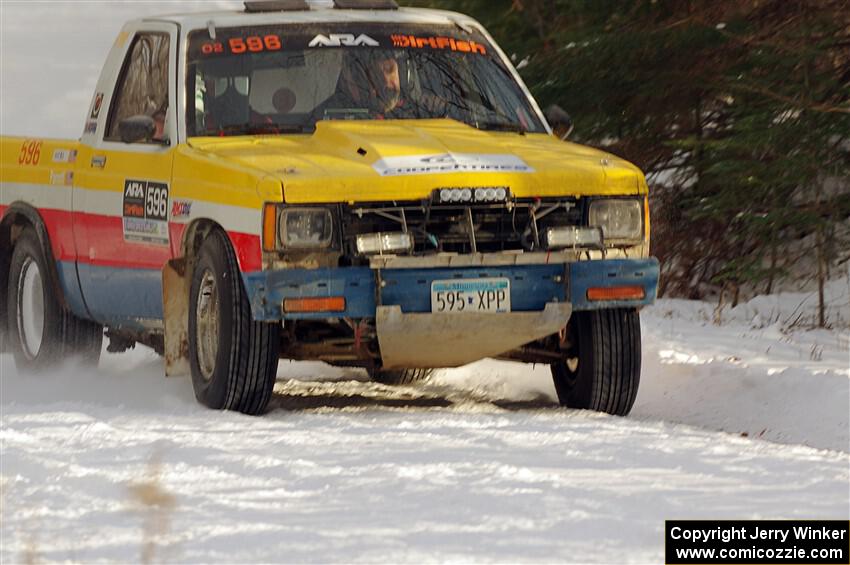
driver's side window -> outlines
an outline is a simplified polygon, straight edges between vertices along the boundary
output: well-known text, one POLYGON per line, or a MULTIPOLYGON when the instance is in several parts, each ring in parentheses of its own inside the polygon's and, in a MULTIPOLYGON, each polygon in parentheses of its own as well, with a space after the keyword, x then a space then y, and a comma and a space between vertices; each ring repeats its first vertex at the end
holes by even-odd
POLYGON ((156 127, 152 142, 161 141, 167 136, 166 127, 168 113, 169 39, 168 33, 140 32, 135 37, 124 62, 110 110, 105 139, 109 141, 121 141, 119 125, 122 120, 130 117, 144 115, 153 119, 156 127))

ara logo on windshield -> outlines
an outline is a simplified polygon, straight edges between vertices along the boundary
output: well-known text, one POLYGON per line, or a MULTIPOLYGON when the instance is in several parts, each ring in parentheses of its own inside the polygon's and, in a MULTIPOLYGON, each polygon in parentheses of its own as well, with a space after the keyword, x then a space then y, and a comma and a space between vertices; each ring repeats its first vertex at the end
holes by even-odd
POLYGON ((308 46, 311 47, 323 46, 328 47, 338 47, 345 46, 349 47, 362 46, 378 47, 379 43, 375 40, 367 35, 363 34, 356 36, 353 34, 331 34, 327 36, 321 34, 314 37, 308 46))

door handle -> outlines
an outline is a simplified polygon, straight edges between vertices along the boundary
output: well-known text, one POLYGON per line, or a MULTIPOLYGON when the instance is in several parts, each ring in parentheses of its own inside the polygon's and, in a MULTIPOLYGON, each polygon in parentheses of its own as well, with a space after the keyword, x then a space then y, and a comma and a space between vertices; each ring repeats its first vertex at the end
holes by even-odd
POLYGON ((105 167, 106 159, 106 155, 97 155, 92 157, 91 162, 91 167, 103 168, 105 167))

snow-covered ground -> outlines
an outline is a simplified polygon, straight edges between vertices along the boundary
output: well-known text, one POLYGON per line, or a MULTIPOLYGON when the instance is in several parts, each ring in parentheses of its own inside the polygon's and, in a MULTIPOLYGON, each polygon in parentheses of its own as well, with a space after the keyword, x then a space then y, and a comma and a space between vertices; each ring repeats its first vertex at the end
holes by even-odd
POLYGON ((68 366, 55 374, 18 376, 8 355, 1 357, 0 476, 0 561, 297 562, 662 562, 664 518, 847 518, 850 513, 850 452, 847 427, 850 410, 850 335, 837 331, 781 331, 781 322, 753 330, 754 317, 712 326, 710 304, 665 300, 643 312, 644 359, 641 391, 631 417, 619 418, 559 409, 547 368, 488 361, 441 373, 421 387, 390 388, 366 382, 363 373, 312 363, 282 363, 271 412, 260 418, 208 411, 195 403, 188 378, 163 378, 161 360, 146 348, 103 359, 97 373, 68 366))

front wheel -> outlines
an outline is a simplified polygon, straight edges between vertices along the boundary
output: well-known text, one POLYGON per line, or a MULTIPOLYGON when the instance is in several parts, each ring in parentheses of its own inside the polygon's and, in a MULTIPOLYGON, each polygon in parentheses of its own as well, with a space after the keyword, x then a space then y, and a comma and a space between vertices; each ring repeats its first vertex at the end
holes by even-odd
POLYGON ((570 323, 570 340, 573 346, 566 358, 551 365, 553 379, 560 404, 572 408, 593 410, 621 416, 627 415, 633 406, 637 394, 640 377, 641 357, 641 341, 639 313, 632 309, 611 309, 574 313, 570 323))
POLYGON ((233 250, 227 237, 222 231, 216 230, 209 235, 201 246, 198 260, 193 272, 190 294, 189 333, 189 354, 194 392, 199 402, 211 408, 237 411, 251 415, 261 414, 265 409, 272 394, 278 362, 279 344, 279 325, 254 321, 233 250))
POLYGON ((28 372, 46 369, 57 366, 68 357, 76 357, 88 365, 97 365, 100 356, 103 336, 103 327, 93 322, 79 318, 61 306, 50 283, 48 267, 40 241, 34 229, 28 226, 21 234, 15 244, 10 263, 7 303, 8 322, 7 335, 18 371, 28 372))

